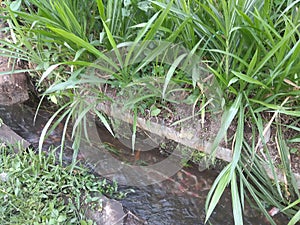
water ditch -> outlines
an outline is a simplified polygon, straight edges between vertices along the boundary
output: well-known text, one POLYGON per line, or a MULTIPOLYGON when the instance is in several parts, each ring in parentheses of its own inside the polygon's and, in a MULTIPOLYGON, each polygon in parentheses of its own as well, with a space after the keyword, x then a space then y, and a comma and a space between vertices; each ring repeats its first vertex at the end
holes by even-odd
MULTIPOLYGON (((129 186, 120 186, 121 191, 130 188, 136 191, 128 195, 125 199, 121 200, 122 205, 143 220, 144 224, 158 225, 169 224, 204 224, 205 214, 205 200, 208 192, 215 178, 218 174, 218 169, 216 168, 200 172, 197 165, 195 165, 181 169, 173 176, 161 182, 149 185, 129 186)), ((33 121, 35 109, 25 104, 19 104, 11 106, 0 106, 0 116, 6 124, 18 134, 37 148, 41 131, 51 114, 51 113, 41 110, 34 125, 33 121)), ((134 161, 141 163, 148 163, 163 160, 165 156, 160 153, 159 149, 154 149, 150 151, 142 151, 138 157, 131 154, 131 150, 127 148, 115 139, 114 140, 104 128, 99 127, 98 132, 100 135, 102 143, 111 147, 118 152, 114 152, 115 156, 127 163, 134 161)), ((209 222, 214 225, 229 225, 234 224, 231 209, 231 197, 229 191, 226 191, 209 222)), ((262 215, 258 213, 247 205, 245 209, 244 224, 264 225, 268 223, 262 215)), ((60 145, 61 129, 56 129, 45 142, 44 147, 46 151, 50 145, 60 145)), ((108 153, 98 152, 86 153, 82 151, 79 157, 93 159, 98 161, 98 156, 108 153)), ((277 224, 287 224, 287 220, 279 215, 274 216, 277 224)), ((71 150, 67 148, 65 152, 65 160, 70 160, 71 155, 71 150)), ((111 179, 113 179, 121 174, 111 174, 111 179)), ((93 172, 97 173, 97 166, 93 166, 93 172)), ((99 150, 105 150, 104 147, 99 150)))

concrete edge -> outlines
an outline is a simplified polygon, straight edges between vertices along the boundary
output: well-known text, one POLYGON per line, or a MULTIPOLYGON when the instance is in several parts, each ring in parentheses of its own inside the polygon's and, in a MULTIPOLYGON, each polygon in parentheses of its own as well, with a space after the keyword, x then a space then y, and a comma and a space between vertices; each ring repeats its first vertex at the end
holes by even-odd
MULTIPOLYGON (((193 135, 194 134, 187 130, 182 130, 179 132, 169 127, 163 126, 157 123, 150 121, 150 122, 143 118, 138 117, 137 122, 137 126, 142 129, 157 135, 162 136, 166 138, 189 147, 200 151, 209 154, 211 153, 209 146, 211 145, 211 143, 201 140, 193 135), (187 135, 188 132, 192 135, 187 135)), ((105 114, 110 117, 121 120, 130 124, 133 124, 133 119, 130 115, 126 114, 122 114, 114 112, 111 110, 110 106, 104 103, 97 104, 97 109, 105 114)), ((215 154, 216 158, 220 159, 227 162, 231 162, 232 158, 232 152, 230 149, 219 146, 217 149, 215 154)), ((286 183, 286 179, 284 174, 278 169, 276 171, 277 177, 280 182, 286 183)), ((271 168, 267 165, 263 165, 268 175, 271 179, 275 179, 274 178, 271 168)), ((298 189, 300 189, 300 174, 294 173, 295 178, 297 183, 298 189)))

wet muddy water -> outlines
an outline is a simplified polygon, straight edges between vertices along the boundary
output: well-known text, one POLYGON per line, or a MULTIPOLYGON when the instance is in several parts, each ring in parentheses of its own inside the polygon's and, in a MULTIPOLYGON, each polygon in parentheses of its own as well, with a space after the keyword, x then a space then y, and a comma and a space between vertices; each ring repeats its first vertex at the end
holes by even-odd
MULTIPOLYGON (((200 172, 195 164, 190 167, 185 167, 181 169, 171 177, 165 177, 160 173, 154 174, 164 181, 147 185, 142 184, 131 186, 130 182, 126 182, 127 177, 122 172, 106 174, 108 178, 122 181, 123 178, 125 185, 120 185, 120 189, 127 190, 131 188, 136 191, 133 193, 129 193, 127 197, 121 200, 123 206, 143 220, 145 224, 162 225, 166 224, 187 225, 199 225, 204 224, 205 216, 205 200, 208 192, 219 171, 212 169, 200 172)), ((103 155, 108 154, 118 160, 128 164, 142 165, 146 165, 164 160, 164 157, 157 148, 150 151, 143 151, 132 154, 131 151, 115 139, 111 137, 105 129, 100 127, 97 131, 101 138, 101 147, 98 151, 88 152, 82 151, 79 157, 85 159, 89 164, 95 173, 101 173, 101 168, 105 163, 101 162, 103 155), (106 153, 100 152, 106 150, 106 153), (96 165, 92 163, 99 162, 96 165), (96 166, 102 164, 100 167, 96 166)), ((0 116, 6 124, 35 147, 37 147, 41 131, 51 114, 42 110, 38 116, 35 124, 33 125, 34 109, 25 105, 14 105, 16 106, 4 107, 0 106, 0 116)), ((225 192, 210 221, 211 225, 230 225, 234 224, 231 209, 231 199, 229 191, 225 192)), ((264 217, 246 205, 244 221, 244 224, 263 225, 268 224, 264 217)), ((61 132, 58 130, 53 132, 49 138, 45 141, 45 150, 51 145, 59 145, 61 132)), ((284 218, 277 216, 278 224, 287 224, 284 218)), ((71 157, 67 153, 66 158, 71 157)), ((136 171, 136 177, 140 176, 136 171)))

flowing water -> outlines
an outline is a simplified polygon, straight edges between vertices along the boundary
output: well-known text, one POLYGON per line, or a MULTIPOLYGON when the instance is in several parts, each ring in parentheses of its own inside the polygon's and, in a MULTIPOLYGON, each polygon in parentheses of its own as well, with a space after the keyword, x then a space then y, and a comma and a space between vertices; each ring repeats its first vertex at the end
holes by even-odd
MULTIPOLYGON (((205 216, 205 200, 208 192, 219 171, 212 169, 199 172, 197 165, 180 169, 173 177, 165 177, 164 181, 150 185, 128 186, 120 186, 121 191, 131 188, 136 190, 121 201, 124 207, 129 210, 143 220, 145 224, 162 225, 166 224, 177 225, 199 225, 204 224, 205 216)), ((0 106, 0 118, 17 133, 32 144, 35 147, 37 147, 41 131, 51 114, 45 111, 41 111, 33 125, 34 109, 26 105, 13 105, 15 106, 5 107, 0 106)), ((98 132, 104 144, 114 149, 115 156, 127 163, 131 162, 142 163, 156 162, 164 159, 164 156, 156 149, 149 151, 144 151, 138 154, 132 155, 128 149, 115 139, 112 138, 104 128, 99 127, 98 132)), ((221 200, 214 212, 212 217, 209 222, 213 225, 229 225, 234 224, 231 209, 231 199, 229 191, 227 189, 221 200)), ((268 224, 264 217, 246 205, 244 215, 244 224, 263 225, 268 224)), ((44 147, 46 149, 51 145, 59 145, 60 141, 61 129, 57 128, 45 142, 44 147)), ((275 217, 277 224, 287 224, 286 219, 279 215, 275 217)), ((84 150, 78 157, 89 158, 90 154, 85 154, 84 150)), ((70 154, 66 150, 65 159, 70 159, 70 154)), ((92 157, 97 159, 97 155, 101 154, 93 152, 92 157)), ((112 179, 121 174, 110 174, 112 179)), ((95 173, 97 173, 97 167, 93 167, 95 173)), ((160 173, 155 175, 163 176, 160 173)), ((121 178, 126 180, 126 177, 121 178)))

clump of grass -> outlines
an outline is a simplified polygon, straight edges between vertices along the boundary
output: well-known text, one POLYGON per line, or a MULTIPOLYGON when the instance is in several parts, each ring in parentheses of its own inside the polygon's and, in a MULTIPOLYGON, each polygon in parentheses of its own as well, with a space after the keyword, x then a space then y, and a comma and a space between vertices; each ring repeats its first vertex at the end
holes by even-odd
MULTIPOLYGON (((289 179, 284 189, 280 184, 276 171, 276 166, 267 145, 266 134, 271 125, 282 116, 299 117, 299 65, 300 60, 299 23, 299 1, 257 1, 249 0, 209 1, 175 1, 170 10, 171 16, 183 22, 188 18, 193 18, 187 25, 183 35, 190 37, 183 41, 187 47, 194 41, 203 40, 198 49, 207 60, 209 69, 217 79, 223 93, 223 115, 220 128, 212 146, 213 153, 226 135, 229 128, 233 123, 237 123, 236 130, 232 138, 233 161, 220 173, 208 196, 206 207, 208 220, 226 187, 230 185, 231 189, 235 224, 242 224, 242 213, 244 205, 244 198, 251 197, 272 224, 276 224, 267 211, 266 205, 273 206, 281 210, 292 201, 300 197, 291 166, 289 152, 285 142, 283 133, 277 131, 274 136, 277 146, 278 154, 283 165, 281 172, 289 179), (246 121, 250 121, 252 126, 252 140, 246 138, 244 126, 246 121), (275 181, 268 177, 264 168, 265 163, 271 170, 275 181), (274 116, 264 121, 265 113, 270 113, 274 116), (259 153, 260 148, 264 151, 266 156, 263 160, 259 153)), ((293 222, 300 218, 295 213, 299 209, 294 206, 283 211, 290 217, 294 217, 293 222)), ((166 10, 166 1, 153 1, 154 4, 166 10)))
POLYGON ((53 150, 47 155, 43 153, 39 156, 31 149, 28 150, 20 149, 19 153, 15 153, 13 147, 2 144, 0 148, 0 224, 10 224, 95 224, 85 216, 86 209, 92 209, 101 211, 101 203, 100 198, 102 194, 117 197, 125 196, 117 190, 117 183, 110 184, 104 179, 97 178, 85 168, 81 166, 76 166, 72 169, 71 165, 64 167, 57 163, 53 150))

